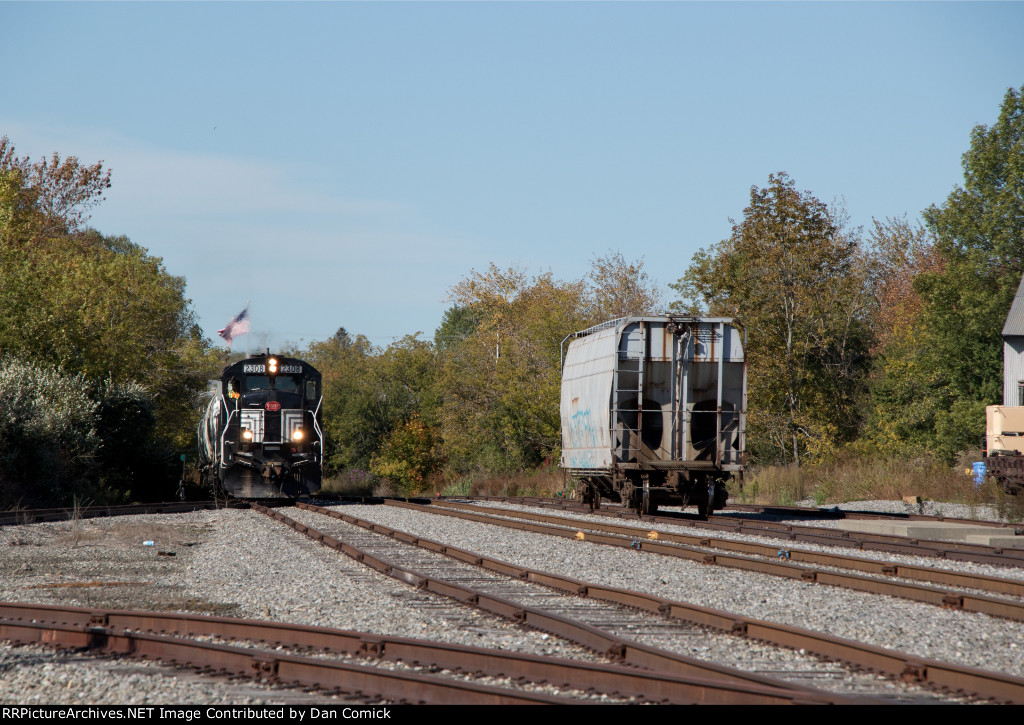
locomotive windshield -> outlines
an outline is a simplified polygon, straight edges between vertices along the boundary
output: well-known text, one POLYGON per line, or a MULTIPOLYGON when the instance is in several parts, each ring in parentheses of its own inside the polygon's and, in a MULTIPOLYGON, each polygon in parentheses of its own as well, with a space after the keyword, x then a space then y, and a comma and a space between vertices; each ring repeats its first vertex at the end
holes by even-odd
POLYGON ((271 385, 269 376, 263 375, 248 375, 246 378, 246 390, 250 391, 259 390, 269 390, 271 385))
POLYGON ((250 391, 274 389, 283 392, 296 393, 301 391, 301 376, 279 375, 273 378, 265 375, 246 375, 246 390, 250 391))
POLYGON ((288 392, 299 392, 300 388, 300 377, 280 375, 274 380, 274 388, 279 391, 288 392))

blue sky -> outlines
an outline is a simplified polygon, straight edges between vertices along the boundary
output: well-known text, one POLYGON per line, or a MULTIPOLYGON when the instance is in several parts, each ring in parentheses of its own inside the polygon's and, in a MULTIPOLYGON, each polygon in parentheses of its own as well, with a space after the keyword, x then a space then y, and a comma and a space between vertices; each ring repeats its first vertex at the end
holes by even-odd
POLYGON ((55 151, 112 168, 113 185, 90 223, 106 234, 125 234, 163 259, 169 273, 184 276, 199 319, 210 338, 251 299, 252 333, 235 344, 249 349, 328 338, 341 325, 382 345, 416 330, 430 336, 444 313, 448 288, 472 270, 515 263, 568 280, 586 275, 592 257, 618 249, 629 259, 644 257, 649 271, 664 286, 681 276, 695 251, 725 238, 748 201, 749 189, 781 170, 826 203, 842 196, 854 225, 919 211, 943 200, 962 179, 960 161, 974 124, 994 122, 1006 88, 1024 86, 1024 3, 688 3, 462 3, 0 3, 0 64, 6 71, 0 94, 0 132, 33 159, 55 151))

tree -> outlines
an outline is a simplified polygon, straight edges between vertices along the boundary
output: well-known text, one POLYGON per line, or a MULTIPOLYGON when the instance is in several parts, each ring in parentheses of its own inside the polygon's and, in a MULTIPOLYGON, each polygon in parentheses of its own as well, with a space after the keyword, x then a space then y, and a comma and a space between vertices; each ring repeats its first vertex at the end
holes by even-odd
POLYGON ((610 252, 605 257, 596 257, 592 260, 590 273, 586 277, 593 303, 592 316, 595 321, 611 319, 626 316, 638 316, 654 314, 660 310, 664 296, 645 270, 643 259, 628 263, 620 251, 610 252))
POLYGON ((567 283, 555 280, 550 272, 531 277, 521 268, 500 269, 492 263, 486 272, 473 271, 451 289, 451 297, 458 307, 471 310, 477 325, 459 344, 443 351, 438 379, 439 421, 448 462, 458 472, 478 468, 488 472, 511 470, 540 463, 557 451, 560 444, 559 394, 560 390, 560 345, 565 336, 590 324, 587 290, 583 282, 567 283))
POLYGON ((919 325, 921 339, 919 363, 912 379, 933 412, 924 441, 929 449, 951 462, 960 451, 976 447, 984 431, 984 406, 1002 401, 1002 353, 1001 330, 1024 268, 1024 91, 1011 88, 1006 92, 997 122, 992 126, 978 125, 972 130, 970 149, 963 155, 964 185, 955 187, 942 206, 930 206, 923 214, 927 230, 934 238, 934 249, 939 261, 916 276, 912 286, 922 302, 919 325))
POLYGON ((0 226, 6 214, 14 217, 8 222, 18 226, 18 236, 23 242, 37 236, 64 235, 80 231, 89 217, 88 211, 102 201, 104 191, 111 186, 111 171, 103 169, 102 161, 85 166, 74 155, 62 160, 56 153, 33 164, 28 157, 16 157, 14 145, 4 135, 0 140, 0 177, 6 176, 8 184, 15 177, 20 188, 16 198, 8 197, 6 211, 0 214, 0 226))
POLYGON ((433 396, 435 358, 432 346, 415 335, 407 336, 382 350, 376 348, 363 336, 352 337, 343 327, 331 339, 310 346, 305 356, 322 373, 327 460, 325 465, 331 473, 347 469, 369 470, 372 461, 393 431, 416 416, 422 417, 424 425, 433 425, 436 407, 433 396))
POLYGON ((443 461, 440 451, 435 429, 425 424, 415 412, 408 420, 393 429, 383 443, 379 452, 372 457, 369 470, 376 475, 393 480, 397 485, 397 494, 402 495, 413 495, 424 491, 431 478, 440 468, 443 461))
POLYGON ((7 137, 0 139, 0 349, 30 364, 87 379, 100 412, 96 425, 102 440, 94 459, 104 470, 89 472, 96 484, 123 491, 141 469, 131 461, 133 453, 150 462, 147 489, 155 490, 161 477, 152 470, 166 464, 162 474, 173 475, 177 450, 192 449, 198 413, 196 399, 215 370, 216 360, 195 319, 182 278, 169 275, 160 259, 124 236, 106 236, 82 226, 110 183, 110 174, 100 163, 85 165, 72 156, 62 160, 57 153, 36 163, 17 156, 7 137), (132 445, 131 453, 112 449, 132 445))
POLYGON ((360 335, 353 338, 342 326, 329 340, 311 344, 305 356, 322 374, 325 435, 325 468, 331 473, 348 468, 366 468, 375 446, 372 437, 367 434, 361 420, 359 411, 368 375, 369 358, 375 353, 368 339, 360 335))
POLYGON ((905 218, 873 221, 869 247, 871 260, 869 286, 874 299, 872 365, 865 405, 865 426, 863 436, 873 449, 886 454, 905 455, 910 452, 925 453, 932 449, 937 409, 941 407, 935 397, 935 379, 923 366, 928 347, 922 324, 924 302, 914 284, 919 275, 942 270, 943 262, 935 248, 934 239, 923 226, 910 224, 905 218))
POLYGON ((0 344, 6 351, 97 380, 109 379, 115 383, 140 382, 150 391, 157 406, 157 434, 176 448, 192 446, 195 398, 216 366, 184 292, 184 279, 167 274, 161 260, 123 238, 108 239, 93 233, 75 237, 37 238, 31 249, 14 249, 0 246, 0 344), (111 251, 111 246, 122 246, 124 253, 111 251))
POLYGON ((738 317, 748 328, 748 446, 762 457, 798 463, 807 456, 820 457, 855 434, 859 425, 854 402, 866 368, 870 331, 867 319, 868 299, 864 293, 867 265, 856 234, 846 230, 842 211, 831 210, 808 192, 799 192, 785 173, 770 176, 766 188, 752 187, 742 222, 734 223, 731 237, 697 254, 688 272, 673 286, 684 298, 672 305, 676 311, 738 317))

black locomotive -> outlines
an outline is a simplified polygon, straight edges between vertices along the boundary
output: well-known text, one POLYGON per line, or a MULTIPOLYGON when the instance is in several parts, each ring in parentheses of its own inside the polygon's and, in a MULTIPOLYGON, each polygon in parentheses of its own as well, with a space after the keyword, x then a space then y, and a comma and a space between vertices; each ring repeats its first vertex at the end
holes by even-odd
POLYGON ((225 368, 219 381, 211 381, 211 399, 198 428, 199 462, 202 481, 215 492, 238 498, 295 498, 315 493, 321 487, 323 434, 321 414, 322 390, 320 373, 306 362, 293 358, 271 355, 267 353, 243 360, 225 368))

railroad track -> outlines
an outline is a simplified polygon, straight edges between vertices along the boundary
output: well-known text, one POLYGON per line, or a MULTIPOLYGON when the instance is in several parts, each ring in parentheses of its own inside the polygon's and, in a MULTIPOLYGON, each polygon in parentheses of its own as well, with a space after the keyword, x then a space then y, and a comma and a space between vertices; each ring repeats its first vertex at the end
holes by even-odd
POLYGON ((113 506, 96 505, 59 507, 40 509, 18 509, 7 511, 0 511, 0 526, 11 526, 45 522, 51 522, 117 516, 127 516, 145 514, 171 514, 228 507, 245 508, 249 505, 241 501, 212 501, 171 502, 136 504, 113 506))
MULTIPOLYGON (((327 534, 277 510, 255 508, 306 535, 400 581, 569 640, 625 664, 649 670, 643 680, 658 672, 701 681, 726 682, 739 689, 752 688, 754 700, 740 698, 734 691, 727 702, 735 704, 763 701, 763 689, 775 690, 775 703, 802 702, 828 703, 857 701, 847 696, 826 694, 804 685, 787 683, 639 643, 634 638, 643 631, 652 631, 664 637, 684 637, 695 630, 692 626, 679 626, 619 605, 583 600, 574 595, 574 589, 554 591, 535 576, 525 576, 492 559, 490 567, 473 565, 478 557, 466 552, 400 534, 392 538, 370 523, 354 521, 355 526, 337 525, 323 518, 332 512, 300 504, 321 527, 331 527, 327 534)), ((709 698, 715 693, 694 693, 709 698)))
MULTIPOLYGON (((212 675, 253 678, 293 687, 313 688, 339 694, 359 702, 377 703, 522 705, 527 704, 581 704, 591 702, 638 702, 642 699, 618 693, 639 677, 635 670, 519 654, 323 628, 238 619, 163 613, 48 606, 0 602, 0 639, 22 644, 41 644, 114 656, 130 656, 193 668, 212 675), (308 655, 310 651, 348 655, 348 661, 308 655), (478 682, 483 677, 510 681, 505 688, 478 682), (592 695, 598 685, 615 694, 613 698, 592 695), (398 668, 363 663, 367 660, 405 665, 398 668), (448 678, 429 673, 441 669, 450 671, 448 678)), ((658 702, 691 703, 670 692, 658 702)), ((728 694, 729 687, 710 682, 707 686, 728 694)), ((674 684, 669 677, 657 684, 666 689, 674 684)))
MULTIPOLYGON (((692 560, 708 565, 717 565, 849 589, 893 596, 940 606, 1024 621, 1024 580, 986 576, 825 552, 787 548, 751 542, 676 533, 630 525, 609 524, 524 511, 503 510, 445 501, 430 505, 433 511, 473 521, 568 538, 582 538, 595 543, 692 560), (996 598, 978 592, 1005 594, 1018 599, 996 598), (958 589, 944 589, 915 583, 922 582, 958 589), (900 577, 914 583, 897 581, 900 577)), ((389 501, 388 505, 415 509, 423 505, 389 501)))
MULTIPOLYGON (((999 528, 1015 531, 1024 528, 1021 524, 942 516, 932 516, 921 513, 843 510, 838 507, 805 507, 773 505, 743 504, 730 502, 725 509, 714 512, 716 518, 735 518, 739 515, 752 514, 773 519, 786 520, 812 519, 825 520, 862 519, 880 519, 898 521, 961 523, 999 528)), ((589 508, 567 498, 550 498, 523 496, 474 496, 460 498, 466 500, 512 503, 541 507, 553 507, 567 509, 589 508)), ((410 498, 405 500, 409 502, 423 502, 444 499, 410 498)), ((610 510, 627 512, 620 505, 612 504, 610 510)), ((683 513, 680 517, 698 520, 695 516, 683 513)), ((364 498, 363 501, 384 500, 364 498)), ((668 511, 662 514, 672 515, 668 511)))
MULTIPOLYGON (((614 602, 668 621, 679 621, 793 649, 812 652, 835 663, 844 662, 899 678, 914 679, 936 689, 972 694, 1001 701, 1024 701, 1024 680, 978 669, 929 660, 792 627, 757 620, 720 611, 666 600, 657 596, 594 584, 514 565, 360 520, 331 509, 326 514, 378 534, 471 564, 478 570, 497 571, 524 581, 541 583, 558 591, 601 601, 614 602)), ((325 544, 362 558, 376 568, 432 590, 437 590, 468 602, 484 601, 490 594, 414 572, 389 562, 382 556, 360 550, 355 546, 342 540, 334 529, 328 534, 293 520, 290 525, 325 544)), ((525 606, 511 614, 531 620, 525 606)), ((554 631, 562 636, 573 638, 572 632, 554 631)), ((677 632, 668 638, 683 638, 687 635, 677 632)), ((275 517, 285 520, 289 517, 275 511, 275 517)), ((542 626, 555 626, 547 621, 542 626)), ((403 556, 398 551, 392 557, 403 556)))
MULTIPOLYGON (((928 682, 933 686, 953 692, 961 690, 999 701, 1021 701, 1013 690, 1016 685, 1012 682, 1003 682, 1000 686, 990 682, 984 686, 978 686, 993 673, 983 673, 980 680, 974 680, 969 668, 964 669, 958 673, 954 670, 945 671, 945 663, 933 662, 893 652, 889 650, 880 650, 885 655, 896 655, 886 660, 884 655, 881 661, 875 661, 871 664, 872 660, 865 654, 860 661, 855 657, 844 656, 838 657, 833 656, 833 660, 844 660, 855 663, 859 666, 873 669, 877 671, 886 672, 898 677, 903 676, 928 682)), ((660 603, 648 595, 641 595, 647 597, 646 601, 630 602, 629 606, 651 612, 657 612, 660 606, 669 616, 697 621, 708 626, 701 618, 708 620, 712 628, 717 628, 723 631, 730 631, 735 624, 737 631, 746 630, 747 635, 767 642, 770 638, 763 635, 767 632, 757 629, 758 624, 768 624, 749 619, 711 610, 696 613, 697 607, 684 611, 673 605, 686 606, 661 600, 660 603), (713 615, 724 615, 716 620, 713 615)), ((575 593, 581 591, 588 596, 598 598, 604 596, 614 600, 622 590, 609 593, 608 587, 602 588, 586 582, 565 579, 561 582, 545 579, 545 584, 567 592, 575 593)), ((636 627, 634 622, 623 620, 626 630, 633 626, 633 635, 645 628, 650 636, 655 637, 659 634, 649 622, 636 627)), ((798 635, 791 643, 779 645, 795 648, 806 648, 813 652, 816 651, 813 646, 807 647, 807 641, 800 640, 798 635)), ((633 647, 631 650, 627 644, 626 648, 617 649, 613 646, 613 654, 618 657, 623 653, 632 653, 632 656, 639 656, 640 648, 633 647)), ((678 633, 671 630, 663 630, 659 633, 666 639, 680 639, 678 633)), ((481 566, 486 566, 485 559, 469 552, 462 552, 459 556, 468 560, 474 557, 482 562, 481 566)), ((705 702, 716 700, 708 700, 706 695, 700 695, 684 701, 705 702)), ((654 702, 665 701, 678 701, 640 693, 654 702)), ((737 702, 736 693, 728 693, 728 698, 719 701, 737 702)), ((444 545, 438 545, 450 556, 452 551, 458 551, 444 545)), ((782 701, 806 701, 792 698, 792 694, 787 694, 782 701)), ((513 573, 515 577, 523 576, 523 572, 513 573)), ((783 629, 794 629, 773 625, 768 625, 783 629)), ((513 611, 513 616, 524 616, 513 611)), ((670 523, 680 523, 677 519, 670 523)), ((572 522, 578 527, 579 522, 572 522)), ((248 655, 251 657, 251 647, 248 655)), ((135 508, 135 512, 142 512, 135 508)), ((491 508, 490 513, 495 513, 491 508)), ((789 688, 791 692, 795 688, 789 688)), ((440 665, 430 665, 435 667, 440 665)))
MULTIPOLYGON (((703 531, 715 531, 774 538, 787 541, 863 550, 1018 568, 1024 568, 1024 549, 1004 548, 961 542, 919 539, 884 534, 855 532, 746 517, 736 518, 727 511, 717 512, 706 522, 688 514, 663 512, 659 514, 641 516, 617 506, 592 510, 588 507, 561 499, 534 499, 527 497, 475 497, 481 501, 514 503, 624 520, 687 526, 703 531)), ((936 517, 917 517, 923 520, 951 522, 974 523, 959 519, 944 519, 936 517)), ((447 499, 406 499, 407 502, 442 503, 447 499)), ((998 525, 1012 532, 1019 530, 1021 525, 998 525)), ((899 518, 903 515, 878 514, 874 517, 899 518)), ((830 519, 841 518, 826 511, 823 518, 830 519)), ((778 507, 752 507, 758 509, 774 510, 778 507)))
MULTIPOLYGON (((126 619, 123 611, 112 618, 111 612, 90 607, 38 607, 34 605, 10 605, 3 622, 3 637, 22 642, 48 641, 113 654, 129 650, 168 662, 189 663, 205 672, 237 675, 246 672, 280 684, 344 690, 357 698, 395 697, 394 691, 375 689, 369 685, 354 686, 352 678, 366 675, 349 675, 339 683, 339 674, 328 669, 313 676, 296 677, 311 665, 291 658, 304 656, 301 652, 281 657, 280 645, 288 639, 280 634, 258 636, 271 644, 272 652, 258 652, 251 646, 238 650, 237 636, 258 638, 252 631, 221 633, 227 650, 196 645, 186 640, 210 636, 206 630, 184 635, 180 624, 172 627, 167 623, 172 616, 154 612, 140 612, 135 620, 126 619), (77 620, 68 620, 67 611, 78 611, 77 620)), ((788 687, 783 691, 753 683, 730 684, 717 678, 713 681, 608 664, 591 667, 578 662, 562 665, 546 657, 525 658, 525 669, 532 674, 526 679, 540 686, 538 679, 549 679, 559 690, 572 681, 587 690, 567 696, 557 695, 567 701, 581 702, 618 701, 729 703, 821 702, 820 698, 803 694, 801 688, 788 687), (598 688, 593 681, 600 676, 606 680, 598 688), (561 668, 571 674, 557 674, 561 668), (640 684, 628 686, 630 679, 640 684)), ((524 676, 507 663, 515 661, 503 652, 493 653, 500 666, 491 663, 486 670, 474 663, 481 655, 467 656, 467 648, 437 646, 450 652, 448 662, 435 658, 427 661, 427 670, 450 664, 452 659, 466 668, 481 669, 486 677, 498 677, 510 672, 517 678, 524 676)), ((503 699, 448 698, 458 702, 510 702, 506 694, 503 699)), ((83 585, 110 585, 109 576, 99 576, 97 580, 82 581, 83 585)), ((508 688, 515 692, 532 686, 516 681, 508 688)), ((205 616, 192 619, 206 626, 218 618, 205 616)), ((400 686, 398 694, 416 692, 411 686, 400 686)), ((823 701, 851 701, 847 698, 830 696, 823 701)), ((423 701, 446 701, 435 697, 419 697, 423 701)), ((425 600, 425 596, 417 594, 407 599, 425 600)), ((393 640, 386 650, 396 651, 393 640)), ((236 626, 240 619, 225 619, 236 626)), ((241 513, 231 518, 251 518, 241 513)), ((460 623, 473 619, 459 616, 460 623)), ((434 603, 429 610, 441 612, 434 603)), ((274 532, 269 523, 265 531, 274 532)))

